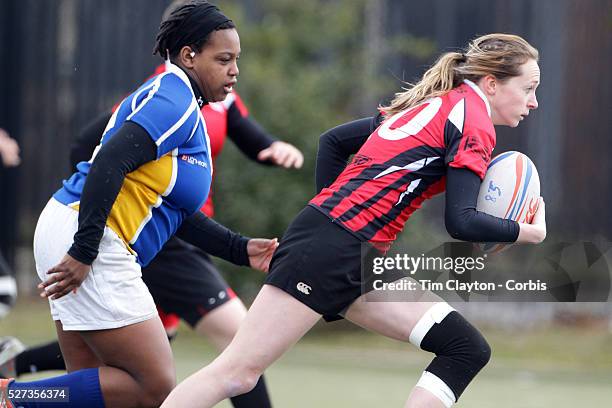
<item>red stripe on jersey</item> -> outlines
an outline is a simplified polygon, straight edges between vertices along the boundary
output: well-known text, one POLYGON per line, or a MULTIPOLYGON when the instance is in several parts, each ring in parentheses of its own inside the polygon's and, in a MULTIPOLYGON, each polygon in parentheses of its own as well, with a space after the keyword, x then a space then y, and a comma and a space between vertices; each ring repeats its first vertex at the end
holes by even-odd
MULTIPOLYGON (((347 167, 329 187, 324 189, 316 196, 310 202, 316 205, 320 205, 343 186, 354 179, 360 177, 361 172, 375 164, 382 165, 385 161, 374 163, 372 157, 377 155, 376 147, 376 143, 370 143, 366 142, 362 147, 351 163, 347 167)), ((404 150, 409 150, 426 144, 418 137, 414 137, 404 142, 404 150)), ((386 179, 382 180, 370 180, 367 188, 371 189, 376 183, 382 186, 389 184, 387 181, 394 181, 394 179, 386 179)), ((443 147, 443 140, 430 142, 430 145, 435 148, 443 147)), ((397 177, 406 174, 407 170, 398 172, 397 177)), ((369 139, 380 138, 375 132, 369 139)), ((374 193, 380 189, 375 187, 374 193)), ((371 193, 366 196, 370 197, 374 194, 371 193)), ((396 151, 401 154, 401 149, 396 151)), ((366 200, 357 200, 361 202, 366 200)))
MULTIPOLYGON (((385 176, 384 177, 384 182, 379 183, 381 188, 377 189, 376 190, 365 184, 361 186, 342 202, 346 201, 345 207, 343 211, 339 212, 335 215, 336 211, 341 204, 334 208, 331 214, 334 218, 342 215, 351 207, 355 206, 356 203, 364 203, 377 194, 388 185, 393 183, 400 179, 405 175, 406 171, 398 171, 385 176)), ((382 203, 371 209, 373 215, 378 216, 383 213, 386 213, 397 201, 401 193, 399 190, 390 190, 377 202, 382 203)), ((354 227, 356 230, 361 228, 371 220, 366 221, 367 217, 364 216, 362 226, 352 221, 359 217, 355 217, 349 221, 354 227)))
POLYGON ((391 242, 395 240, 397 236, 403 229, 407 221, 414 212, 421 207, 424 201, 442 192, 445 190, 445 177, 430 185, 420 196, 419 196, 414 199, 406 211, 402 212, 398 218, 389 223, 389 229, 385 228, 378 231, 370 240, 370 242, 391 242))
POLYGON ((397 114, 386 120, 370 137, 355 156, 353 160, 330 187, 323 190, 309 202, 365 240, 373 242, 388 242, 393 240, 409 218, 421 206, 423 201, 443 191, 445 187, 446 166, 468 168, 483 177, 495 143, 495 134, 484 95, 472 84, 465 83, 441 97, 433 98, 414 108, 397 114))
POLYGON ((343 224, 353 231, 359 231, 367 225, 376 218, 381 216, 392 207, 393 200, 393 196, 395 196, 395 202, 399 196, 394 190, 390 190, 381 201, 383 204, 379 205, 374 208, 372 208, 368 211, 362 211, 363 215, 358 215, 354 217, 347 221, 343 222, 343 224))

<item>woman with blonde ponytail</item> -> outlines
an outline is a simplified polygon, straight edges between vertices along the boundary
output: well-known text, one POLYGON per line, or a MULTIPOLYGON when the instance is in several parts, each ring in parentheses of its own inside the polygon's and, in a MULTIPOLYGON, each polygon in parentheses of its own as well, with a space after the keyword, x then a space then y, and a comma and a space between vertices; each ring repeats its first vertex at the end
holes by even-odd
POLYGON ((406 401, 405 407, 451 407, 490 358, 490 348, 483 336, 455 310, 436 295, 428 293, 414 302, 365 301, 370 281, 361 282, 361 251, 364 246, 385 249, 392 243, 408 219, 424 200, 446 189, 446 226, 451 236, 460 240, 479 241, 540 243, 546 235, 544 204, 542 200, 531 225, 498 218, 476 211, 478 191, 496 141, 494 125, 515 126, 537 106, 535 91, 539 83, 538 52, 521 37, 505 34, 492 34, 474 39, 463 52, 446 53, 426 72, 420 81, 397 95, 382 115, 342 125, 325 133, 321 138, 317 163, 317 187, 320 191, 300 213, 288 228, 272 260, 266 281, 232 342, 216 360, 187 379, 172 392, 162 407, 211 407, 223 399, 250 391, 263 371, 293 345, 322 317, 327 321, 344 318, 362 327, 400 341, 408 342, 435 355, 406 401), (347 158, 354 153, 356 157, 345 167, 347 158))
POLYGON ((439 57, 436 63, 426 71, 422 78, 417 84, 410 86, 403 92, 398 92, 389 106, 380 108, 388 114, 393 114, 413 107, 427 99, 441 96, 459 86, 466 79, 475 82, 488 75, 493 75, 499 81, 505 81, 509 78, 519 76, 519 67, 530 59, 537 64, 539 58, 538 51, 527 42, 519 36, 507 34, 489 34, 478 38, 472 41, 464 52, 448 52, 439 57))

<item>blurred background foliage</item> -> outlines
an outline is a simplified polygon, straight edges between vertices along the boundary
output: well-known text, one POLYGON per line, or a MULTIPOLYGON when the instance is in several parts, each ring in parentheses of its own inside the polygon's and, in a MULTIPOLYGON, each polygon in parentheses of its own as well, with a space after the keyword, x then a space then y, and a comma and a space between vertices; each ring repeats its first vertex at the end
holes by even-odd
MULTIPOLYGON (((328 129, 361 116, 373 116, 380 101, 397 89, 398 81, 391 75, 380 75, 367 67, 371 62, 367 43, 366 0, 355 0, 294 2, 283 0, 263 0, 246 17, 247 12, 238 1, 223 4, 224 9, 236 21, 241 38, 242 55, 240 61, 241 76, 237 88, 254 118, 272 134, 297 146, 304 153, 305 163, 300 171, 292 171, 259 165, 246 159, 231 143, 227 143, 216 165, 214 195, 218 210, 215 218, 250 236, 281 236, 292 219, 315 194, 314 180, 315 162, 319 135, 328 129)), ((384 53, 411 55, 425 63, 433 54, 436 48, 430 39, 396 36, 387 46, 384 53)), ((260 285, 261 275, 228 265, 223 268, 229 281, 247 296, 260 285)))
MULTIPOLYGON (((216 219, 250 236, 281 236, 290 221, 314 194, 314 170, 318 136, 327 129, 355 118, 374 115, 379 104, 389 99, 406 82, 414 82, 441 52, 459 49, 475 36, 491 32, 510 32, 522 35, 541 50, 542 83, 538 90, 540 108, 516 129, 498 129, 497 152, 517 149, 529 155, 538 167, 547 204, 549 239, 611 241, 612 217, 607 216, 612 198, 612 172, 610 126, 612 43, 609 0, 518 0, 514 2, 481 0, 434 0, 427 2, 409 2, 402 0, 221 0, 216 2, 237 24, 242 43, 241 74, 237 88, 254 118, 274 136, 293 143, 304 152, 305 164, 298 172, 257 165, 241 155, 229 141, 215 170, 216 219)), ((17 271, 21 292, 28 292, 35 278, 31 248, 32 236, 38 215, 51 194, 70 173, 68 159, 69 145, 84 125, 138 86, 161 61, 150 54, 160 18, 169 0, 50 0, 3 0, 0 5, 0 122, 22 145, 23 164, 17 169, 0 172, 0 248, 17 271)), ((401 239, 416 248, 448 240, 442 217, 442 197, 430 201, 409 222, 401 239)), ((256 291, 263 276, 245 269, 223 265, 233 286, 248 300, 256 291)))

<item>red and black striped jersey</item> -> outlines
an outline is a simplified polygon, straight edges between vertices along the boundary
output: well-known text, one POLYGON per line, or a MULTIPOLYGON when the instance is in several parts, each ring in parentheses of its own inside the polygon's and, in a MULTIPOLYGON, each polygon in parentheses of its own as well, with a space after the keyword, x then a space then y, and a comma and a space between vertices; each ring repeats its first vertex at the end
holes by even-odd
POLYGON ((385 246, 393 241, 413 212, 422 206, 423 201, 445 190, 446 167, 468 168, 483 179, 496 142, 495 130, 490 117, 490 108, 484 94, 473 82, 466 82, 442 96, 430 99, 411 109, 397 113, 383 122, 370 136, 350 163, 330 187, 324 189, 310 201, 310 205, 318 209, 362 240, 385 246))

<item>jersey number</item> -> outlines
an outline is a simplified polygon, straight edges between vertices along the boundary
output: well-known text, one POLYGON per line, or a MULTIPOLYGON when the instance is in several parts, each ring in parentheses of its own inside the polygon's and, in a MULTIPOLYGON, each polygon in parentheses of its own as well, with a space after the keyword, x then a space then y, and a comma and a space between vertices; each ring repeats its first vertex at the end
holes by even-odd
POLYGON ((383 123, 378 131, 378 135, 382 138, 388 140, 400 140, 418 133, 436 116, 442 104, 442 100, 440 97, 436 97, 427 101, 427 106, 405 124, 400 127, 391 130, 392 125, 410 110, 407 110, 399 112, 383 123))

